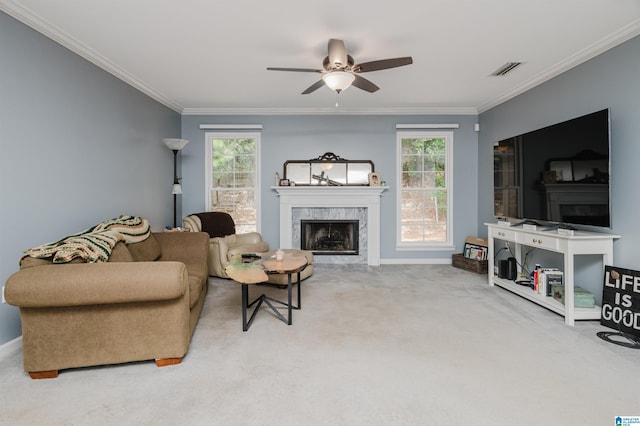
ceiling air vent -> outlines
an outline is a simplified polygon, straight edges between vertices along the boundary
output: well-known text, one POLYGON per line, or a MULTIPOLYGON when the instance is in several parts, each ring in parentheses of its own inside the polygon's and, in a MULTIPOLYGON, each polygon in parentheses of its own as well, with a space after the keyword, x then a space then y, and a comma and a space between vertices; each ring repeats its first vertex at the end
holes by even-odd
POLYGON ((491 76, 504 76, 522 64, 522 62, 509 62, 504 65, 492 73, 491 76))

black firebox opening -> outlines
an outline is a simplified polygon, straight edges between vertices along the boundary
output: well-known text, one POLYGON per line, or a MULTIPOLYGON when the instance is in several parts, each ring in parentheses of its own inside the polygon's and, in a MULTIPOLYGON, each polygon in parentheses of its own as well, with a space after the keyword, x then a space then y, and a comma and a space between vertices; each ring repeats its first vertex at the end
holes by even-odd
POLYGON ((317 255, 359 255, 359 236, 358 232, 359 224, 359 220, 301 220, 301 249, 306 250, 310 250, 317 255))

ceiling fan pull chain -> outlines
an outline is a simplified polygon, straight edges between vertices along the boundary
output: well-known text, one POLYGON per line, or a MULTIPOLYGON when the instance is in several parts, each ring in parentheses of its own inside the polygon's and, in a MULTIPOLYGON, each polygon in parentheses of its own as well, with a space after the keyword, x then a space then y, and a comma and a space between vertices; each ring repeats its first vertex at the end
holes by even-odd
POLYGON ((338 108, 339 106, 339 100, 340 92, 337 92, 336 95, 336 102, 335 107, 338 108))

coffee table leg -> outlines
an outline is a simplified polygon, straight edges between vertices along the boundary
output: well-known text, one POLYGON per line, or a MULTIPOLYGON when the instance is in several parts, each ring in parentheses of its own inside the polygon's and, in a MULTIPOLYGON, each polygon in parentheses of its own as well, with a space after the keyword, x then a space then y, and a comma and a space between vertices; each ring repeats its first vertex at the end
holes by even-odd
POLYGON ((292 280, 291 273, 289 273, 288 276, 288 325, 292 325, 292 280))
POLYGON ((297 275, 297 282, 298 298, 297 309, 301 309, 301 272, 298 272, 297 275))
POLYGON ((242 284, 242 311, 243 331, 247 332, 248 328, 247 319, 248 297, 248 285, 246 284, 242 284))

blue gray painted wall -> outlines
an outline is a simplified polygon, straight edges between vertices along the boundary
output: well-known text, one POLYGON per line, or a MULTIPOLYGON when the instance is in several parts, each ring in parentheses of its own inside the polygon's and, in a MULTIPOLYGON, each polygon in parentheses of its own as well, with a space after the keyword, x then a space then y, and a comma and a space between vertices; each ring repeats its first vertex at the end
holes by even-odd
POLYGON ((478 185, 478 229, 486 235, 485 222, 493 221, 492 166, 492 144, 500 140, 579 116, 610 107, 611 129, 611 173, 612 233, 623 235, 621 239, 614 243, 615 265, 640 270, 640 262, 637 254, 640 241, 640 228, 638 224, 638 213, 640 209, 640 200, 638 196, 640 145, 640 35, 531 90, 481 114, 478 153, 479 164, 478 185))
MULTIPOLYGON (((162 137, 180 137, 180 116, 118 79, 0 11, 0 180, 3 188, 0 209, 0 283, 4 284, 7 278, 18 269, 18 262, 23 250, 84 229, 106 219, 123 214, 139 215, 148 218, 154 229, 161 229, 172 222, 172 197, 170 193, 173 180, 172 153, 161 142, 162 137)), ((21 335, 18 308, 2 304, 0 308, 0 345, 21 335)))
POLYGON ((261 233, 273 248, 279 245, 279 205, 277 194, 269 187, 273 185, 275 172, 283 173, 283 163, 288 160, 301 160, 315 158, 328 151, 351 160, 372 160, 377 171, 390 187, 381 197, 381 257, 383 261, 417 260, 424 259, 440 260, 451 259, 452 251, 399 252, 395 250, 396 208, 396 124, 460 124, 459 129, 454 130, 454 213, 453 242, 460 248, 466 236, 476 234, 477 200, 475 176, 477 176, 477 133, 473 130, 478 116, 473 115, 373 116, 360 116, 325 115, 321 116, 183 116, 183 137, 191 141, 184 150, 182 159, 183 171, 183 215, 205 210, 205 167, 204 152, 205 131, 199 129, 201 124, 258 124, 263 126, 261 133, 261 202, 262 220, 261 233))

